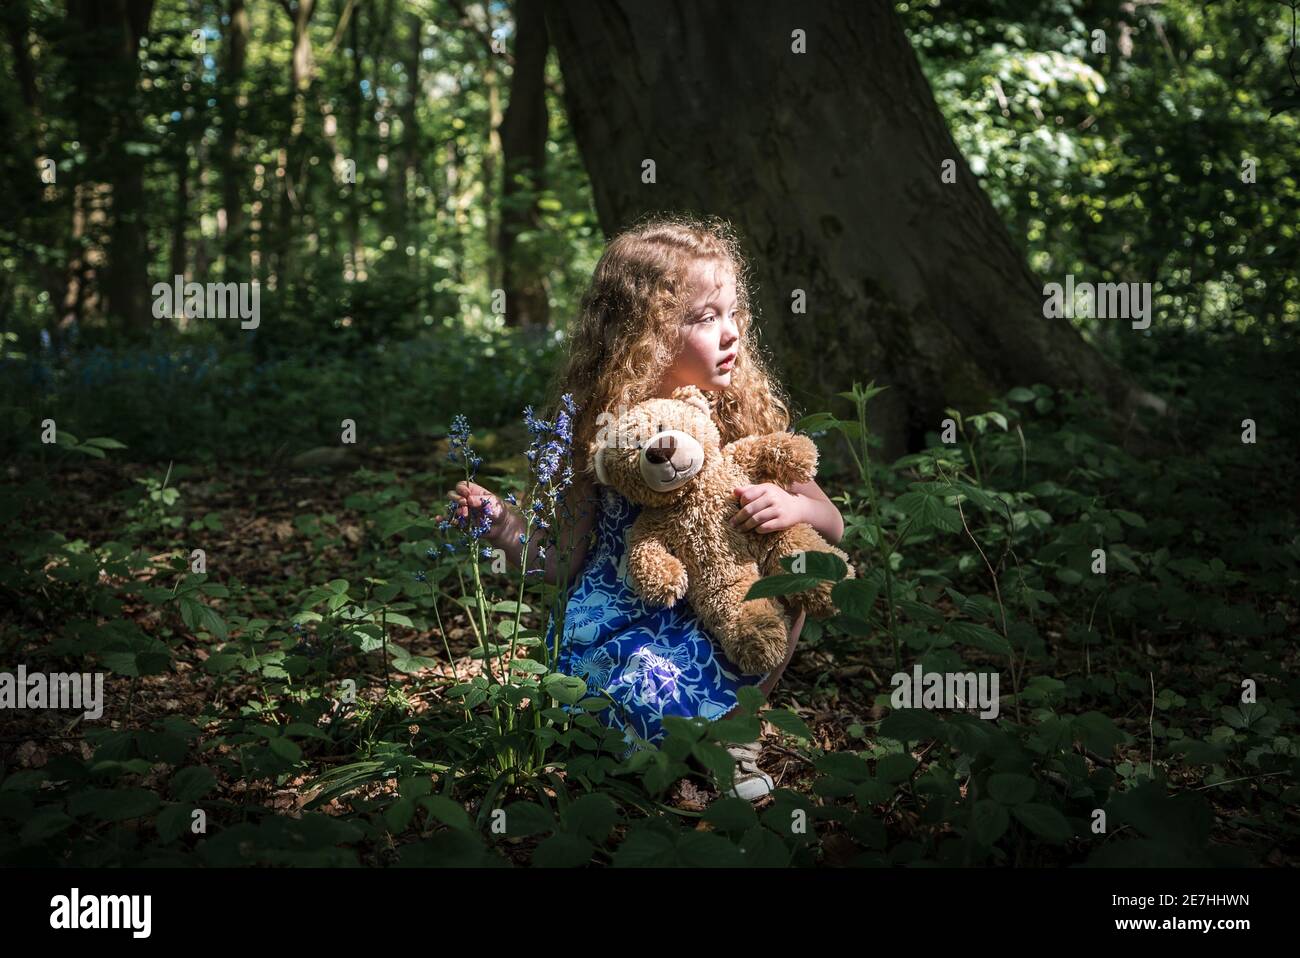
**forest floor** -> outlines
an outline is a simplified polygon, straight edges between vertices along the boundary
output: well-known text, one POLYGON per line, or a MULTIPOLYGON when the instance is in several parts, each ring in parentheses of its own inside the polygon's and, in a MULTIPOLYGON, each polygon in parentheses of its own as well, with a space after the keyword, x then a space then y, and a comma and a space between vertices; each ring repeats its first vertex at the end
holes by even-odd
MULTIPOLYGON (((97 615, 101 625, 116 616, 172 648, 171 668, 136 677, 108 675, 103 728, 147 734, 174 716, 189 722, 207 718, 191 746, 195 755, 229 755, 234 745, 217 737, 218 717, 258 710, 264 691, 254 675, 215 674, 204 665, 213 653, 213 636, 134 591, 138 587, 173 588, 179 577, 168 565, 201 542, 211 578, 232 588, 228 596, 209 601, 226 619, 241 616, 286 624, 298 608, 297 597, 307 586, 340 578, 358 582, 369 575, 377 541, 367 533, 372 518, 348 501, 363 488, 388 487, 436 512, 451 481, 439 471, 429 471, 429 451, 391 445, 325 465, 172 469, 168 485, 179 492, 178 503, 145 518, 131 505, 142 482, 160 477, 160 468, 101 460, 62 469, 47 478, 51 495, 38 509, 33 526, 59 529, 69 541, 98 545, 128 536, 147 546, 151 562, 128 588, 108 577, 100 584, 122 604, 115 615, 97 615)), ((800 716, 816 749, 872 754, 870 727, 885 713, 876 696, 888 689, 892 663, 879 642, 853 649, 814 641, 801 644, 769 704, 800 716)), ((346 664, 363 697, 378 701, 399 688, 414 731, 427 711, 456 707, 444 698, 449 688, 483 672, 467 610, 447 603, 441 613, 442 631, 422 621, 414 627, 392 626, 392 638, 411 655, 432 659, 429 667, 383 674, 377 656, 358 656, 346 664)), ((316 794, 308 785, 333 766, 357 760, 353 751, 325 755, 305 742, 296 773, 288 776, 241 776, 235 763, 212 762, 216 799, 296 817, 316 794)), ((45 711, 10 714, 0 745, 0 761, 7 770, 42 770, 61 754, 88 763, 96 753, 81 719, 45 711)), ((1214 810, 1212 843, 1253 849, 1260 864, 1281 865, 1298 860, 1298 820, 1293 806, 1285 832, 1262 829, 1228 790, 1201 787, 1214 810)), ((780 787, 815 797, 816 764, 765 722, 761 765, 780 787)), ((1152 701, 1134 696, 1114 723, 1134 738, 1107 758, 1076 745, 1088 769, 1149 762, 1152 701)), ((19 633, 55 640, 63 624, 42 602, 0 610, 0 632, 11 649, 19 633)), ((892 842, 906 841, 937 824, 923 824, 913 803, 894 800, 874 807, 892 842)), ((701 813, 719 797, 708 775, 678 778, 666 803, 688 814, 701 813)), ((372 782, 319 806, 328 815, 344 816, 397 791, 392 780, 372 782)), ((821 838, 821 860, 827 864, 850 864, 860 850, 842 830, 832 829, 821 838)), ((134 782, 138 788, 161 791, 170 765, 157 761, 134 782)), ((1192 768, 1169 767, 1170 780, 1193 788, 1200 777, 1192 768)), ((1049 620, 1042 625, 1049 644, 1064 635, 1070 623, 1049 620)), ((1138 648, 1169 639, 1155 629, 1130 636, 1138 648)), ((912 781, 927 768, 927 748, 916 748, 912 781)), ((523 861, 535 842, 515 839, 511 857, 523 861)), ((1069 860, 1048 851, 1037 864, 1062 864, 1069 860)), ((376 848, 362 858, 385 862, 385 849, 376 848)), ((1298 617, 1292 600, 1289 620, 1293 629, 1298 617)))

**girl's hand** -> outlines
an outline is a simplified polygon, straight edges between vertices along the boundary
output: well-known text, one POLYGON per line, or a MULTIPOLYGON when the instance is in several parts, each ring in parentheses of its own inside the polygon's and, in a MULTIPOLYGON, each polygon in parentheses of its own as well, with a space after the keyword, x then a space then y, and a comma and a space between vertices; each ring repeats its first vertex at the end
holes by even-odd
POLYGON ((734 490, 742 506, 729 521, 734 526, 738 526, 741 531, 756 531, 762 533, 770 533, 784 530, 804 520, 801 500, 773 482, 738 487, 734 490))
MULTIPOLYGON (((492 520, 491 528, 483 537, 491 544, 499 547, 506 533, 506 507, 496 495, 481 485, 468 481, 460 481, 455 488, 447 493, 447 499, 455 505, 455 517, 460 520, 468 519, 472 508, 476 516, 486 513, 492 520)), ((444 517, 440 515, 436 519, 440 520, 444 517)))

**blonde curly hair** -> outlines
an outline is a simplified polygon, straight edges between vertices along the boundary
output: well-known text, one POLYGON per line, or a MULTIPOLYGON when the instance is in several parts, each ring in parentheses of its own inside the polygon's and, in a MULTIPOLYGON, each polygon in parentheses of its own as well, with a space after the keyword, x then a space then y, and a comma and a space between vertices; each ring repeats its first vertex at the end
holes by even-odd
POLYGON ((749 435, 788 430, 791 418, 786 396, 770 374, 759 347, 748 287, 748 267, 732 226, 719 218, 698 219, 687 215, 645 217, 609 241, 581 303, 580 312, 569 333, 569 355, 552 382, 550 408, 558 411, 560 396, 568 392, 580 406, 573 422, 573 469, 577 481, 590 484, 594 476, 589 451, 602 412, 613 412, 652 397, 680 349, 683 322, 692 293, 688 274, 694 264, 712 261, 728 269, 736 279, 738 352, 727 389, 710 393, 714 415, 724 443, 749 435))

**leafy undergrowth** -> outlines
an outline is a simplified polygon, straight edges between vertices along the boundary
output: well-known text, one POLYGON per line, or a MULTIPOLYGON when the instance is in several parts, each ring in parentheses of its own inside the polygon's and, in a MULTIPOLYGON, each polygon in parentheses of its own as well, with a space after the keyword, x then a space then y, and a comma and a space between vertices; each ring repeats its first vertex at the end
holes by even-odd
MULTIPOLYGON (((51 710, 6 712, 0 747, 0 862, 11 864, 1017 865, 1282 865, 1297 861, 1296 625, 1300 554, 1289 412, 1258 402, 1256 443, 1242 442, 1244 412, 1220 410, 1204 393, 1172 391, 1178 417, 1128 453, 1089 406, 1041 387, 1018 388, 982 414, 953 415, 924 452, 881 464, 865 425, 871 387, 848 396, 858 418, 815 414, 801 424, 825 449, 851 450, 857 473, 821 477, 842 510, 857 579, 821 560, 755 587, 779 595, 819 577, 836 580, 837 618, 809 625, 767 712, 758 693, 742 698, 743 716, 715 722, 670 720, 663 745, 623 758, 624 736, 600 720, 608 701, 554 669, 543 630, 556 590, 492 571, 492 561, 447 541, 431 517, 460 473, 440 448, 380 447, 297 467, 128 465, 110 443, 68 442, 46 471, 11 465, 0 502, 4 526, 0 663, 5 670, 107 672, 103 717, 51 710), (998 674, 997 710, 894 707, 893 675, 921 672, 998 674), (722 745, 755 739, 778 790, 757 804, 721 797, 731 765, 722 745)), ((518 438, 507 431, 478 437, 484 476, 523 495, 518 438)))

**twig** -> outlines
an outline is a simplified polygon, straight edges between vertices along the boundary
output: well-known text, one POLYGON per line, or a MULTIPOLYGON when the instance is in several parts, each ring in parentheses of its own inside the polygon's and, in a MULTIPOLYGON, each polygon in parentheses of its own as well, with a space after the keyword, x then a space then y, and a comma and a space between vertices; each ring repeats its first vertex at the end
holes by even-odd
POLYGON ((1149 757, 1148 768, 1154 776, 1154 744, 1153 721, 1155 706, 1155 694, 1153 673, 1149 671, 1149 678, 1151 685, 1151 706, 1148 718, 1149 746, 1149 757))

